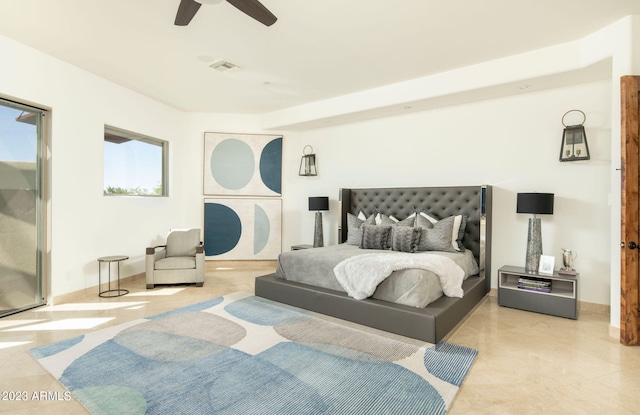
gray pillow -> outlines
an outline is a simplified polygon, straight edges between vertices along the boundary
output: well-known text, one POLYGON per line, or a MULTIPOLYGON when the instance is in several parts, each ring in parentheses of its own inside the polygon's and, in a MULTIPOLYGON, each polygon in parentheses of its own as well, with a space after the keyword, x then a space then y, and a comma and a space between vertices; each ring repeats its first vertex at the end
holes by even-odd
POLYGON ((428 249, 427 245, 426 230, 433 228, 433 223, 420 214, 416 218, 415 226, 421 230, 421 234, 425 234, 425 236, 420 238, 418 249, 418 251, 427 251, 428 249))
POLYGON ((395 251, 408 252, 412 253, 417 251, 421 235, 421 229, 419 228, 408 226, 397 226, 393 228, 392 235, 392 249, 395 251))
POLYGON ((197 246, 200 242, 200 229, 191 229, 187 230, 172 230, 167 237, 167 244, 166 250, 167 252, 166 257, 185 256, 195 256, 197 246))
MULTIPOLYGON (((465 249, 462 243, 466 229, 468 219, 467 215, 457 215, 449 217, 442 220, 452 221, 452 247, 454 251, 463 252, 465 249), (456 236, 454 240, 454 235, 456 224, 456 219, 458 219, 459 228, 457 230, 456 236)), ((416 218, 416 226, 423 228, 432 228, 434 225, 432 221, 431 221, 421 214, 416 218)), ((423 249, 419 250, 427 250, 423 244, 423 249)), ((439 221, 435 223, 439 223, 439 221)))
POLYGON ((391 230, 390 226, 362 224, 362 239, 360 244, 360 248, 365 249, 373 249, 388 250, 390 247, 389 242, 391 230))
POLYGON ((452 245, 452 236, 454 221, 454 217, 448 217, 437 222, 430 227, 421 227, 421 235, 418 250, 421 251, 434 251, 457 252, 452 245))
POLYGON ((380 225, 395 226, 415 226, 415 214, 410 215, 409 217, 403 220, 399 221, 388 216, 384 214, 380 214, 380 225))
POLYGON ((395 225, 397 222, 393 220, 388 216, 384 214, 380 214, 380 225, 389 226, 395 225))
POLYGON ((360 245, 362 238, 362 225, 365 224, 373 225, 375 222, 375 215, 373 214, 371 215, 364 221, 360 219, 356 216, 350 213, 347 213, 347 239, 346 243, 350 245, 360 245))
POLYGON ((417 215, 415 225, 416 227, 425 228, 433 228, 433 223, 422 215, 417 215))

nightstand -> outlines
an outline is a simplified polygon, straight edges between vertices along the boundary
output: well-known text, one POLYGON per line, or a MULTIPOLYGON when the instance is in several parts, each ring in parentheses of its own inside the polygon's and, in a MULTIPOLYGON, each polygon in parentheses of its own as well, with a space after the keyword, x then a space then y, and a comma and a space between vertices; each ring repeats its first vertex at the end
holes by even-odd
POLYGON ((301 244, 299 245, 295 245, 291 246, 291 250, 293 251, 295 250, 308 249, 313 248, 313 246, 308 244, 301 244))
POLYGON ((502 306, 573 319, 577 319, 578 311, 578 275, 574 276, 561 275, 556 271, 551 275, 526 272, 523 267, 509 266, 504 266, 498 270, 498 304, 502 306))

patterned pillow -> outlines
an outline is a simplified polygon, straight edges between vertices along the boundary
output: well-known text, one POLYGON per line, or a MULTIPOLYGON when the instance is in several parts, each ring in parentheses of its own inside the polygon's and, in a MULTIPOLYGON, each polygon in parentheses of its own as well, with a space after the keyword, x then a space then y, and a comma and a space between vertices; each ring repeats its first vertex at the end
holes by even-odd
MULTIPOLYGON (((453 218, 452 238, 452 246, 456 252, 463 252, 465 249, 462 243, 466 228, 468 219, 467 215, 456 215, 445 219, 453 218)), ((438 220, 421 211, 416 220, 417 224, 416 226, 425 227, 431 227, 427 225, 433 225, 439 222, 438 220)))
POLYGON ((421 229, 416 227, 408 226, 397 226, 393 228, 392 235, 392 249, 395 251, 408 252, 413 253, 417 251, 421 235, 421 229))
POLYGON ((360 245, 362 238, 362 225, 366 224, 373 225, 375 220, 375 215, 371 215, 365 220, 363 220, 350 213, 347 213, 347 239, 346 243, 350 245, 360 245))
POLYGON ((360 248, 365 249, 373 249, 388 250, 390 246, 389 242, 391 230, 390 226, 362 224, 362 239, 360 244, 360 248))
POLYGON ((415 218, 416 216, 414 212, 408 217, 401 221, 392 216, 388 216, 384 214, 380 214, 375 218, 379 219, 376 224, 380 225, 395 226, 415 226, 415 218))
MULTIPOLYGON (((421 234, 426 234, 426 230, 433 228, 434 224, 421 214, 416 217, 416 222, 415 226, 421 230, 421 234)), ((427 244, 427 238, 421 236, 418 247, 418 251, 425 251, 429 250, 427 244)))
POLYGON ((459 252, 453 247, 452 240, 452 236, 454 221, 454 217, 448 217, 432 225, 432 227, 421 227, 421 235, 418 250, 421 251, 434 251, 459 252))

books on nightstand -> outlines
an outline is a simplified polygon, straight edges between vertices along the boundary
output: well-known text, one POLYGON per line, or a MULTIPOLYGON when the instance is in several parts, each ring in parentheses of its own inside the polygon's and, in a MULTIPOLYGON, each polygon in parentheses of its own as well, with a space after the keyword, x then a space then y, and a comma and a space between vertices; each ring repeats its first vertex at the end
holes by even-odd
POLYGON ((517 288, 522 289, 543 292, 547 293, 551 292, 551 280, 546 279, 542 278, 530 277, 519 277, 517 288))

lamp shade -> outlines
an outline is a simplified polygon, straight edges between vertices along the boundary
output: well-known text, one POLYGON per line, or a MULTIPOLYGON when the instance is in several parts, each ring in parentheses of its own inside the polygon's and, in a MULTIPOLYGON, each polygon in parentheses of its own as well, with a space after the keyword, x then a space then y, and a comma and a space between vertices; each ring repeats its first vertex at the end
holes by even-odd
POLYGON ((554 193, 517 193, 517 213, 542 214, 553 214, 554 200, 554 193))
POLYGON ((327 197, 309 197, 309 210, 312 211, 316 211, 329 210, 329 198, 327 197))

